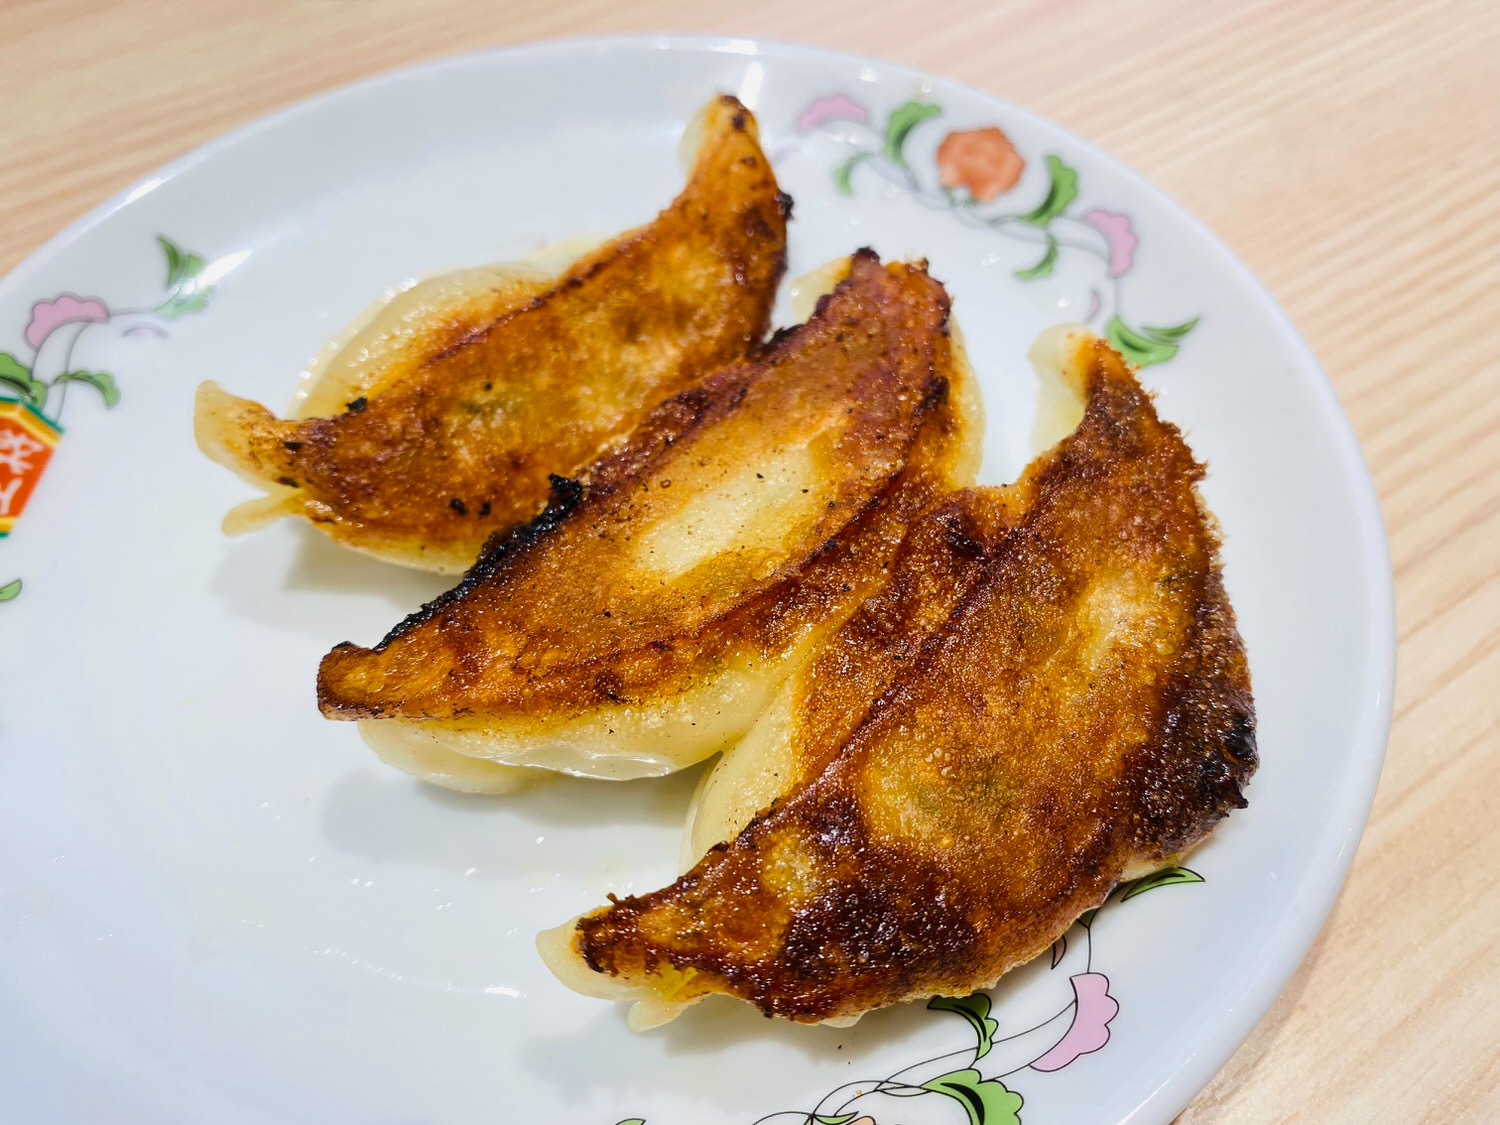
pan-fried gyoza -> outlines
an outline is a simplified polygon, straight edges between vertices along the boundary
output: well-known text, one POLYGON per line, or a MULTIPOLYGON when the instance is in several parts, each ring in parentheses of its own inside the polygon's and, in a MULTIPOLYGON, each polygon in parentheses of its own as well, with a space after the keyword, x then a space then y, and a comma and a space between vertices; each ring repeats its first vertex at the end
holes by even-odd
POLYGON ((500 791, 517 781, 514 765, 614 778, 668 773, 735 743, 815 644, 884 583, 907 524, 937 496, 970 481, 977 464, 977 402, 947 327, 948 295, 920 266, 884 265, 867 250, 851 258, 847 274, 806 323, 782 334, 754 357, 725 367, 655 410, 624 447, 590 469, 588 487, 559 478, 543 516, 492 542, 460 585, 407 619, 373 649, 341 644, 324 658, 318 681, 320 705, 330 718, 361 720, 366 739, 386 758, 441 784, 500 791))
POLYGON ((763 338, 785 261, 788 200, 779 190, 750 113, 731 96, 710 102, 697 124, 697 159, 683 193, 655 221, 598 247, 557 277, 492 276, 481 271, 456 280, 430 306, 431 322, 403 323, 356 375, 359 392, 325 416, 289 422, 208 382, 200 388, 194 420, 199 445, 207 455, 268 492, 225 524, 244 530, 282 516, 302 516, 340 543, 401 563, 456 574, 473 563, 489 536, 536 517, 548 499, 549 474, 577 475, 633 430, 660 401, 693 385, 710 370, 745 354, 763 338))
POLYGON ((883 1005, 934 995, 967 995, 1040 952, 1121 882, 1160 867, 1204 837, 1233 807, 1256 764, 1253 711, 1246 660, 1220 577, 1216 535, 1194 487, 1202 472, 1175 427, 1162 421, 1130 370, 1102 341, 1075 334, 1059 345, 1062 373, 1084 404, 1081 423, 1008 488, 959 492, 917 519, 892 563, 892 578, 843 623, 703 788, 695 839, 709 850, 671 887, 614 901, 541 938, 542 956, 565 983, 585 993, 634 1001, 632 1027, 652 1026, 711 994, 726 994, 796 1022, 846 1022, 883 1005))

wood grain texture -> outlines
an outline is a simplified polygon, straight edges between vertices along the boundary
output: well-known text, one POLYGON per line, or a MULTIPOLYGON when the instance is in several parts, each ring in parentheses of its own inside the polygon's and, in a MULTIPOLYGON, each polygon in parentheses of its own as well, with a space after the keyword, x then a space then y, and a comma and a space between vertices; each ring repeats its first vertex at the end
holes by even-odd
POLYGON ((1174 0, 997 3, 768 0, 755 6, 712 0, 518 0, 500 5, 461 0, 2 0, 0 33, 0 272, 8 271, 66 224, 155 167, 231 128, 336 84, 440 56, 547 38, 652 31, 724 33, 796 41, 883 57, 971 84, 1038 111, 1133 165, 1205 220, 1262 279, 1308 339, 1335 384, 1371 465, 1388 526, 1397 580, 1400 653, 1395 725, 1374 813, 1344 894, 1305 964, 1257 1031, 1179 1120, 1184 1125, 1500 1122, 1500 787, 1500 388, 1500 16, 1491 0, 1264 2, 1210 5, 1174 0))

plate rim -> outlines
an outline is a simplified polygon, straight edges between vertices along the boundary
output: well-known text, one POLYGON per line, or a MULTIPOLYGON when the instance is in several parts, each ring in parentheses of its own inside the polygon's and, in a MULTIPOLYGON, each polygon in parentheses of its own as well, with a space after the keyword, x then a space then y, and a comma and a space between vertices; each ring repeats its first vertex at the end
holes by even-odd
POLYGON ((386 86, 471 67, 485 68, 515 61, 593 53, 684 52, 870 67, 881 80, 907 79, 979 99, 1032 126, 1053 131, 1104 162, 1179 223, 1199 248, 1235 277, 1278 330, 1296 361, 1355 506, 1352 514, 1359 532, 1357 551, 1371 573, 1362 597, 1372 639, 1359 678, 1359 722, 1346 737, 1358 766, 1332 801, 1296 887, 1286 901, 1286 936, 1261 957, 1258 971, 1241 973, 1241 987, 1226 994, 1228 1008, 1203 1046, 1183 1060, 1122 1122, 1169 1121, 1195 1097, 1249 1037, 1304 962, 1339 897, 1368 821, 1389 744, 1397 669, 1396 605, 1390 549, 1374 480, 1334 386, 1301 333, 1264 284, 1213 230, 1161 187, 1100 145, 1000 95, 907 65, 856 53, 765 38, 721 35, 630 34, 614 36, 561 37, 449 55, 416 64, 392 67, 324 90, 260 116, 208 140, 142 176, 70 222, 0 278, 0 303, 16 297, 25 279, 140 198, 248 140, 276 130, 289 121, 386 86))

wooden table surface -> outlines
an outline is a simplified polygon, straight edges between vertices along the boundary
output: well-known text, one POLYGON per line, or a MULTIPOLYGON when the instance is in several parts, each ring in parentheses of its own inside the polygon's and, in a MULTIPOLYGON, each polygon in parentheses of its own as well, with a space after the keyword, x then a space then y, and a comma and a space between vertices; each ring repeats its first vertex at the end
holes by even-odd
POLYGON ((1025 106, 1103 147, 1159 184, 1212 227, 1267 285, 1309 341, 1336 387, 1373 472, 1390 537, 1398 596, 1399 674, 1389 751, 1374 811, 1347 886, 1306 962, 1248 1042, 1179 1120, 1188 1124, 1500 1122, 1500 626, 1500 195, 1500 8, 1491 0, 1265 2, 1209 5, 1186 0, 971 2, 642 0, 628 5, 600 0, 141 0, 0 0, 0 275, 9 271, 67 223, 151 170, 229 129, 336 84, 445 55, 554 37, 667 31, 773 38, 868 54, 951 77, 1025 106))

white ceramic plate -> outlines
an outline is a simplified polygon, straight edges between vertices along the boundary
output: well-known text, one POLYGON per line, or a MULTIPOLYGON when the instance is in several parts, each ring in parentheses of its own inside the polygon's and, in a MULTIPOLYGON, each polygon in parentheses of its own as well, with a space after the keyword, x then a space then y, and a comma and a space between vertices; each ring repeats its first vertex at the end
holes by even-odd
POLYGON ((0 406, 0 500, 28 508, 4 546, 0 632, 5 701, 0 749, 0 1114, 6 1121, 239 1123, 719 1122, 1166 1122, 1244 1038, 1302 957, 1338 890, 1367 815, 1386 737, 1394 657, 1389 568, 1371 486, 1327 382, 1269 297, 1207 232, 1144 181, 1064 132, 991 97, 873 61, 741 41, 639 40, 548 45, 402 72, 312 101, 202 149, 76 224, 0 285, 0 379, 67 427, 61 441, 21 408, 0 406), (375 761, 349 725, 323 722, 313 704, 313 674, 322 652, 346 637, 369 642, 443 583, 357 557, 292 523, 231 542, 217 521, 248 489, 194 450, 189 403, 202 378, 275 405, 289 401, 298 371, 326 339, 388 286, 442 268, 504 260, 563 237, 614 232, 647 220, 678 190, 683 123, 715 91, 735 92, 756 111, 783 185, 796 199, 789 277, 868 242, 886 256, 925 256, 949 287, 987 396, 987 481, 1013 476, 1024 460, 1035 394, 1025 348, 1051 322, 1084 319, 1130 345, 1160 403, 1212 469, 1204 492, 1224 526, 1226 577, 1252 661, 1263 761, 1248 798, 1175 882, 1111 903, 1061 947, 960 1011, 906 1005, 843 1030, 778 1026, 731 1002, 705 1004, 659 1032, 630 1035, 617 1008, 567 992, 539 966, 532 935, 604 899, 670 880, 691 777, 613 785, 566 780, 511 799, 468 799, 421 786, 375 761))

